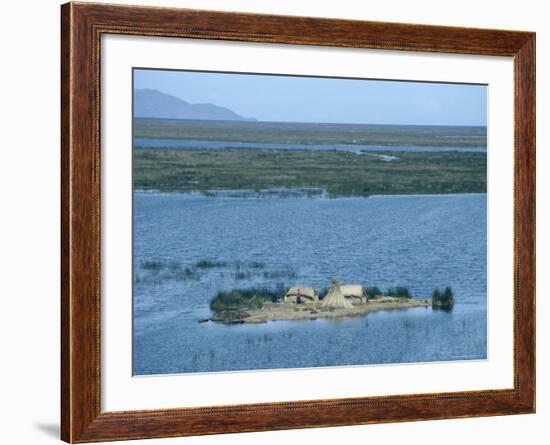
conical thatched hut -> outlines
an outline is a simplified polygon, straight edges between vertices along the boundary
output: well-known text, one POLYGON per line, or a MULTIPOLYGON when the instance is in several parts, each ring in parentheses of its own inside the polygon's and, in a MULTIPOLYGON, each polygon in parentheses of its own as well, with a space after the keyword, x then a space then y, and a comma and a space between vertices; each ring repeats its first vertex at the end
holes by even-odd
POLYGON ((352 308, 352 303, 345 298, 341 291, 340 286, 337 280, 333 278, 331 287, 329 291, 323 300, 322 307, 329 308, 352 308))

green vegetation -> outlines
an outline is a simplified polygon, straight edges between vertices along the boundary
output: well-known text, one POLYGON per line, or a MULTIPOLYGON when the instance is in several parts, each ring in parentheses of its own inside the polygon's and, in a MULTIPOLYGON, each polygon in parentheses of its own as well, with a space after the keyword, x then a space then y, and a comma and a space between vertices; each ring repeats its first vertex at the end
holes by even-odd
POLYGON ((435 146, 458 147, 486 147, 487 134, 486 127, 428 126, 339 124, 286 123, 282 122, 249 122, 178 120, 135 118, 134 123, 134 137, 141 138, 177 139, 213 141, 271 143, 302 144, 349 144, 379 146, 435 146))
POLYGON ((250 268, 255 269, 262 269, 266 267, 265 263, 258 261, 244 262, 239 260, 234 263, 236 269, 238 270, 250 268))
POLYGON ((454 303, 454 296, 451 287, 446 287, 442 293, 439 289, 435 289, 432 295, 432 308, 437 309, 449 311, 453 309, 454 303))
POLYGON ((189 150, 136 148, 134 152, 134 188, 173 191, 250 190, 285 188, 325 189, 331 196, 367 196, 375 194, 430 194, 486 192, 486 153, 470 152, 406 152, 390 153, 400 159, 389 162, 374 157, 361 155, 350 152, 324 151, 236 149, 210 150, 189 150))
POLYGON ((389 288, 386 293, 386 296, 397 298, 406 298, 408 299, 413 297, 410 293, 409 289, 410 288, 397 286, 393 288, 389 288))
MULTIPOLYGON (((225 268, 230 265, 225 261, 202 259, 195 263, 194 267, 201 269, 220 268, 225 268)), ((265 263, 258 261, 244 262, 240 261, 236 261, 234 264, 235 269, 240 270, 243 268, 260 269, 265 268, 265 263)))
POLYGON ((182 270, 178 270, 173 276, 173 278, 179 281, 180 280, 197 280, 201 279, 199 274, 195 269, 191 268, 186 268, 182 270))
POLYGON ((284 278, 293 279, 298 278, 298 273, 293 270, 289 268, 285 269, 287 270, 279 271, 267 271, 263 272, 263 275, 264 279, 277 279, 284 278))
POLYGON ((443 147, 486 147, 487 134, 486 127, 463 127, 294 123, 175 120, 135 118, 134 123, 134 137, 145 139, 178 139, 190 141, 219 141, 245 143, 325 145, 343 144, 381 146, 380 151, 368 154, 397 156, 398 160, 386 161, 375 156, 360 155, 352 152, 295 150, 260 150, 256 148, 230 148, 212 150, 202 149, 199 142, 196 149, 134 148, 134 187, 138 189, 154 189, 170 191, 200 191, 206 195, 216 196, 216 190, 228 190, 245 194, 251 191, 279 189, 278 194, 290 189, 301 189, 306 196, 316 196, 324 190, 334 196, 366 196, 376 194, 429 194, 486 192, 486 152, 386 152, 383 147, 410 146, 443 147))
POLYGON ((163 263, 159 261, 152 260, 148 261, 144 261, 141 265, 143 269, 148 270, 153 270, 153 271, 157 270, 157 271, 162 269, 165 267, 164 263, 163 263))
MULTIPOLYGON (((210 307, 214 312, 239 310, 240 311, 256 309, 261 309, 265 301, 274 302, 281 301, 289 288, 280 282, 275 290, 268 288, 260 288, 252 287, 218 292, 210 303, 210 307)), ((446 287, 443 293, 437 289, 432 293, 432 305, 433 309, 451 310, 454 304, 453 293, 451 287, 446 287)), ((397 286, 387 289, 385 296, 396 298, 407 299, 414 298, 408 287, 397 286)), ((364 288, 369 300, 383 294, 377 286, 364 288)), ((323 300, 329 291, 328 287, 319 290, 319 299, 323 300)), ((242 319, 242 313, 238 316, 242 319)), ((227 314, 222 317, 226 318, 227 314)))
POLYGON ((209 268, 217 268, 226 267, 228 263, 221 261, 201 260, 195 264, 195 267, 204 269, 209 268))
POLYGON ((266 267, 265 263, 258 261, 254 261, 249 263, 249 267, 253 268, 254 269, 262 269, 266 267))
POLYGON ((196 267, 187 267, 183 268, 181 264, 175 261, 170 261, 148 260, 141 262, 141 267, 144 272, 139 274, 135 272, 135 283, 150 284, 157 285, 166 280, 174 280, 178 281, 197 280, 201 279, 196 267))
POLYGON ((369 300, 374 298, 377 296, 383 295, 383 293, 378 287, 374 286, 375 287, 365 287, 365 292, 367 295, 367 297, 369 300))
POLYGON ((262 289, 258 288, 236 289, 229 291, 218 292, 211 302, 209 307, 214 311, 218 311, 230 309, 258 309, 262 307, 264 302, 267 301, 275 302, 281 299, 285 294, 285 289, 280 287, 275 290, 264 288, 262 289))
POLYGON ((298 273, 288 266, 282 270, 266 270, 266 263, 259 261, 238 261, 230 262, 218 260, 204 259, 197 261, 191 266, 187 266, 177 261, 162 261, 157 259, 141 261, 139 264, 143 272, 138 275, 137 270, 134 279, 135 283, 157 285, 167 280, 185 281, 190 280, 199 280, 210 272, 216 269, 222 269, 233 268, 232 274, 234 278, 239 281, 252 279, 258 277, 263 277, 265 280, 272 281, 276 279, 286 279, 293 280, 298 278, 298 273))
POLYGON ((249 279, 253 276, 252 275, 249 271, 239 271, 234 274, 236 280, 244 280, 249 279))

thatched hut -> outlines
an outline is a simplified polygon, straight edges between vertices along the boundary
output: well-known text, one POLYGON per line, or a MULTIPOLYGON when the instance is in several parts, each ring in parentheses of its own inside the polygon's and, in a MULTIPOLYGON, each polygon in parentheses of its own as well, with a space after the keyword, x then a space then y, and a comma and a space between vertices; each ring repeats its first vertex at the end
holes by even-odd
POLYGON ((340 285, 336 279, 333 279, 331 287, 329 291, 323 300, 322 307, 327 308, 352 308, 352 303, 344 297, 341 291, 340 285))
POLYGON ((284 297, 284 303, 295 303, 314 302, 319 301, 319 297, 315 289, 309 286, 292 286, 288 291, 284 297))
POLYGON ((350 284, 346 285, 340 285, 340 289, 345 298, 351 301, 356 304, 362 304, 367 302, 367 297, 364 289, 362 285, 356 284, 350 284))

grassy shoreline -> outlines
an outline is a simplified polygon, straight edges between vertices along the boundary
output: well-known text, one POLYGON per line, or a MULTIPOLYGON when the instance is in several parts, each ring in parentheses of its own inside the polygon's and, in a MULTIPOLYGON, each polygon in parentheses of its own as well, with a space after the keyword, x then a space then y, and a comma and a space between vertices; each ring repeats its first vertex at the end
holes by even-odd
MULTIPOLYGON (((134 189, 170 191, 251 190, 284 189, 322 189, 334 197, 400 194, 431 194, 486 193, 486 153, 468 152, 391 152, 400 159, 390 162, 374 157, 339 151, 275 150, 240 149, 194 150, 144 148, 134 148, 134 189)), ((375 153, 386 154, 382 151, 375 153)))
POLYGON ((375 146, 418 146, 435 147, 439 146, 450 147, 487 147, 487 127, 457 126, 393 125, 312 123, 286 122, 248 122, 228 121, 134 118, 134 137, 139 138, 174 139, 238 142, 308 144, 349 144, 375 146))

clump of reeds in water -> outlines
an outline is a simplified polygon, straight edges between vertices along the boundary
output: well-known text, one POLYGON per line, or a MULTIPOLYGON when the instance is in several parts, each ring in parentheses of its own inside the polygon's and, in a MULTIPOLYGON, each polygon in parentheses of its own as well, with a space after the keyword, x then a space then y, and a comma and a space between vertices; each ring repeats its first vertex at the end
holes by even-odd
POLYGON ((365 293, 367 296, 368 300, 370 300, 383 295, 383 292, 376 286, 372 286, 368 287, 364 288, 365 293))
POLYGON ((298 273, 290 268, 291 267, 289 267, 284 270, 277 271, 264 271, 263 274, 264 279, 276 279, 283 278, 294 279, 298 278, 298 273))
POLYGON ((249 267, 255 269, 262 269, 266 267, 265 263, 258 261, 253 261, 249 263, 249 267))
POLYGON ((155 260, 147 260, 149 261, 144 261, 141 263, 141 267, 146 270, 148 270, 157 271, 162 269, 166 266, 163 262, 155 260))
POLYGON ((223 261, 219 261, 209 260, 204 259, 199 261, 195 264, 195 267, 203 269, 212 268, 219 268, 226 267, 227 263, 223 261))
POLYGON ((190 268, 188 267, 181 270, 182 269, 175 270, 174 274, 169 276, 168 275, 168 279, 172 277, 178 281, 194 280, 198 280, 200 279, 200 275, 194 268, 190 268))
POLYGON ((215 311, 219 311, 227 309, 260 309, 266 301, 272 302, 276 302, 281 300, 285 293, 285 289, 281 287, 274 290, 265 288, 257 288, 235 289, 228 291, 221 291, 217 293, 210 303, 210 308, 215 311))
POLYGON ((442 293, 439 289, 435 289, 432 294, 432 308, 435 309, 449 311, 453 309, 454 305, 454 296, 451 287, 446 287, 442 293))
POLYGON ((179 262, 173 261, 148 260, 141 262, 141 267, 144 272, 140 274, 135 273, 135 283, 147 283, 158 284, 165 280, 174 280, 178 281, 195 280, 200 280, 200 275, 197 270, 196 266, 183 268, 179 262))
POLYGON ((236 272, 234 276, 236 280, 244 280, 249 279, 253 276, 252 275, 249 271, 240 271, 240 270, 236 272))
POLYGON ((245 262, 243 261, 238 260, 234 262, 234 266, 236 270, 247 269, 251 268, 252 269, 262 269, 266 267, 266 263, 259 261, 245 262))

